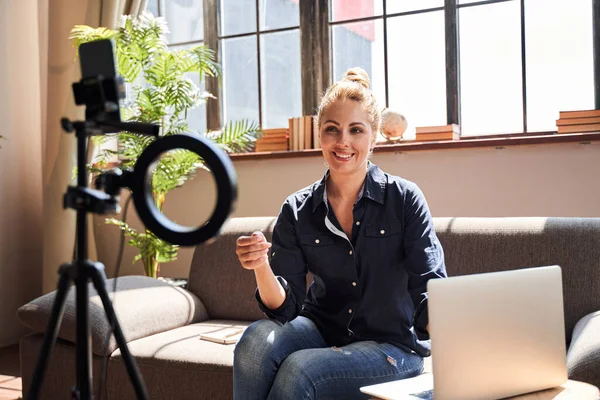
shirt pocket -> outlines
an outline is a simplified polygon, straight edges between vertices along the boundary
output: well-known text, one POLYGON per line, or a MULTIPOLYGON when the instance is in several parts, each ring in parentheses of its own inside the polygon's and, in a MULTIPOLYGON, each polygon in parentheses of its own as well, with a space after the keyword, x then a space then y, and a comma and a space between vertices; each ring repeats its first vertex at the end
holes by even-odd
POLYGON ((399 221, 382 221, 373 223, 367 224, 364 232, 366 249, 369 255, 369 259, 375 261, 380 268, 385 268, 392 266, 397 268, 401 266, 403 255, 403 224, 399 221))
POLYGON ((400 235, 403 231, 402 227, 402 223, 399 221, 384 221, 384 222, 368 224, 365 229, 365 236, 373 238, 373 237, 380 238, 386 238, 391 236, 400 235))
POLYGON ((312 265, 312 267, 329 263, 333 259, 334 251, 335 238, 331 235, 316 233, 311 233, 309 234, 300 234, 300 243, 310 270, 312 265))

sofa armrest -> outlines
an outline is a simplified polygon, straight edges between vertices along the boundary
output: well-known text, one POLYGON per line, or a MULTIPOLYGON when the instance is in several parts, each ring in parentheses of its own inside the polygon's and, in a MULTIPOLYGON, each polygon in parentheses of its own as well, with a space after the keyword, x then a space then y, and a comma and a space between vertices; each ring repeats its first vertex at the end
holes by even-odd
POLYGON ((600 311, 598 311, 587 315, 578 321, 573 330, 572 339, 567 354, 567 366, 570 379, 586 382, 594 385, 600 387, 600 311))
MULTIPOLYGON (((208 319, 207 311, 200 299, 186 290, 156 279, 143 276, 124 276, 117 279, 117 292, 113 295, 113 279, 108 279, 106 283, 118 320, 127 342, 190 324, 208 319)), ((92 352, 98 355, 110 355, 118 346, 113 335, 107 347, 106 342, 110 328, 103 305, 96 291, 90 283, 89 290, 90 299, 89 306, 89 317, 92 339, 92 352)), ((42 296, 19 308, 17 314, 22 323, 34 331, 42 332, 46 330, 56 293, 55 291, 42 296)), ((63 339, 74 343, 76 335, 76 314, 75 289, 72 285, 67 296, 64 313, 58 336, 63 339)))

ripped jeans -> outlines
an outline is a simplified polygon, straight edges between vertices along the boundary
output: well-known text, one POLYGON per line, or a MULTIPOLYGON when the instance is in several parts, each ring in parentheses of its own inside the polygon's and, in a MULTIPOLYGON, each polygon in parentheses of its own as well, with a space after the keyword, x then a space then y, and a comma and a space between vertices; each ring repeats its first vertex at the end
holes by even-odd
POLYGON ((267 399, 271 400, 336 399, 365 399, 369 397, 360 392, 359 387, 412 377, 421 373, 423 369, 423 359, 419 355, 406 352, 391 344, 368 341, 357 342, 341 347, 328 347, 313 322, 307 318, 301 316, 285 324, 270 320, 260 320, 249 326, 235 347, 233 372, 234 400, 267 399))

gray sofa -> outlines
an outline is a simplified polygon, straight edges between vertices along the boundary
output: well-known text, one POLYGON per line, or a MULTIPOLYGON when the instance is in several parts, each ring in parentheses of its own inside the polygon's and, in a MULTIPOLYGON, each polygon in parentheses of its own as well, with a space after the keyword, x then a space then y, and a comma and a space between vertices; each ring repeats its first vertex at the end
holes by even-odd
MULTIPOLYGON (((236 237, 261 229, 270 240, 274 217, 232 219, 227 222, 220 237, 195 249, 187 290, 141 276, 119 277, 115 306, 131 352, 136 358, 152 399, 228 399, 232 397, 232 345, 222 345, 199 340, 199 334, 231 323, 246 324, 264 317, 258 309, 253 296, 255 288, 253 273, 242 269, 234 252, 236 237)), ((450 276, 556 264, 562 267, 564 292, 566 333, 568 348, 567 362, 570 378, 600 385, 600 218, 435 218, 436 230, 445 250, 447 270, 450 276)), ((90 317, 92 329, 94 384, 97 393, 102 355, 109 355, 106 386, 103 390, 103 399, 134 399, 134 394, 114 339, 105 347, 108 328, 98 297, 91 293, 90 317)), ((73 296, 71 292, 55 349, 44 381, 43 398, 54 399, 67 398, 75 381, 74 340, 75 326, 73 296)), ((21 340, 21 360, 24 391, 29 387, 37 358, 53 298, 52 293, 41 297, 20 308, 18 314, 21 321, 33 331, 21 340)))

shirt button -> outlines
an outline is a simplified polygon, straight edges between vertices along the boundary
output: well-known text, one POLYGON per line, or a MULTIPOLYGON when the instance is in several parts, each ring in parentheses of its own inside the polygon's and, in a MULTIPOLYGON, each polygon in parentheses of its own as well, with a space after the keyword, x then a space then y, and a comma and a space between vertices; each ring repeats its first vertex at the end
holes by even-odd
POLYGON ((275 256, 275 252, 273 252, 272 255, 272 257, 275 256))
POLYGON ((356 221, 356 225, 359 226, 360 225, 360 221, 356 221))
POLYGON ((356 282, 352 282, 352 286, 355 286, 353 287, 357 286, 357 283, 356 282))
POLYGON ((381 235, 385 234, 385 230, 382 229, 380 232, 381 235))
POLYGON ((320 242, 319 238, 318 240, 317 238, 315 241, 316 244, 319 244, 320 242))
POLYGON ((349 255, 352 255, 353 253, 353 252, 351 249, 349 252, 349 255))
POLYGON ((354 311, 351 309, 349 309, 348 312, 350 314, 354 311))

